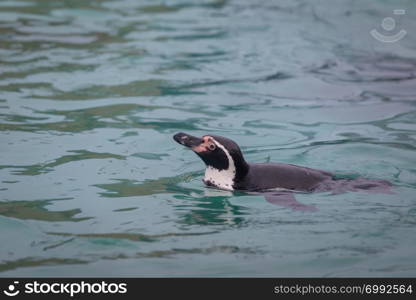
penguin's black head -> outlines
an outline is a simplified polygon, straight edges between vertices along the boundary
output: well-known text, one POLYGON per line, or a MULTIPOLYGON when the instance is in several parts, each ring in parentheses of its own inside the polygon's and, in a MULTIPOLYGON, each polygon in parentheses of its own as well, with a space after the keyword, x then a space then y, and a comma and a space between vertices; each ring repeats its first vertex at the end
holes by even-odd
POLYGON ((210 167, 219 171, 228 170, 235 173, 234 179, 240 180, 248 173, 248 166, 238 145, 233 141, 224 137, 213 135, 205 135, 200 138, 182 132, 174 135, 173 137, 175 141, 193 150, 205 163, 207 167, 210 167))

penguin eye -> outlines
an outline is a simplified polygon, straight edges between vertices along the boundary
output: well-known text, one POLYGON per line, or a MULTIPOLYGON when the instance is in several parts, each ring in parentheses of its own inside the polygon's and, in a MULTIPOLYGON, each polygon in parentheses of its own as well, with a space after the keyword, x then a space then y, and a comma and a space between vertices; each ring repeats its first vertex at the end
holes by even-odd
POLYGON ((210 143, 208 146, 208 149, 212 151, 216 149, 216 145, 214 143, 210 143))

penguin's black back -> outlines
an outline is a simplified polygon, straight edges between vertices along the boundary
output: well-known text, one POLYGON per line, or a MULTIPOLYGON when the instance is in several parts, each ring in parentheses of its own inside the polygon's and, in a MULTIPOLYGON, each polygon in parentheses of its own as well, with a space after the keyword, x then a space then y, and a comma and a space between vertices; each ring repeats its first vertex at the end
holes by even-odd
POLYGON ((318 185, 324 181, 333 179, 333 175, 328 172, 289 164, 277 163, 259 163, 257 164, 249 164, 249 170, 246 176, 241 180, 235 183, 235 189, 249 190, 254 191, 271 189, 276 188, 280 188, 301 191, 313 191, 318 185))

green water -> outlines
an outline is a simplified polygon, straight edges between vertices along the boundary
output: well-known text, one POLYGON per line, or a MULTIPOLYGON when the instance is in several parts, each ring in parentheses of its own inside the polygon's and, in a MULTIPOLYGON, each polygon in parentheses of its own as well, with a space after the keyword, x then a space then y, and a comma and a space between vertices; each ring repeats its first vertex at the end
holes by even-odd
POLYGON ((0 276, 416 276, 416 61, 416 6, 414 1, 252 1, 246 0, 224 1, 110 1, 2 0, 0 7, 0 276), (394 184, 393 194, 369 194, 362 192, 333 195, 329 193, 296 195, 300 202, 318 207, 316 212, 301 212, 267 203, 262 196, 223 192, 205 188, 201 180, 204 167, 198 157, 174 142, 171 135, 180 131, 200 136, 209 133, 226 136, 238 142, 249 162, 283 162, 323 169, 337 174, 389 180, 394 184), (379 26, 384 17, 393 17, 397 21, 394 33, 404 28, 408 34, 396 43, 382 43, 369 34, 373 28, 390 35, 379 26), (393 9, 406 9, 406 15, 393 15, 393 9))

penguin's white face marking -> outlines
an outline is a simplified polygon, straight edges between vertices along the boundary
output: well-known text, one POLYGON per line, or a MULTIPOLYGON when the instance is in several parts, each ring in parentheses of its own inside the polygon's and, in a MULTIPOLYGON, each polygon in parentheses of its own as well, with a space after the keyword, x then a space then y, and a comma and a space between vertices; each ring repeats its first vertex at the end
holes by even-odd
POLYGON ((203 136, 204 143, 199 146, 197 150, 193 149, 195 151, 199 150, 206 151, 213 151, 218 147, 224 152, 228 160, 228 168, 220 170, 208 165, 205 172, 204 183, 208 185, 213 186, 225 190, 234 190, 233 186, 236 173, 236 168, 233 160, 228 150, 222 145, 213 138, 209 136, 203 136))

